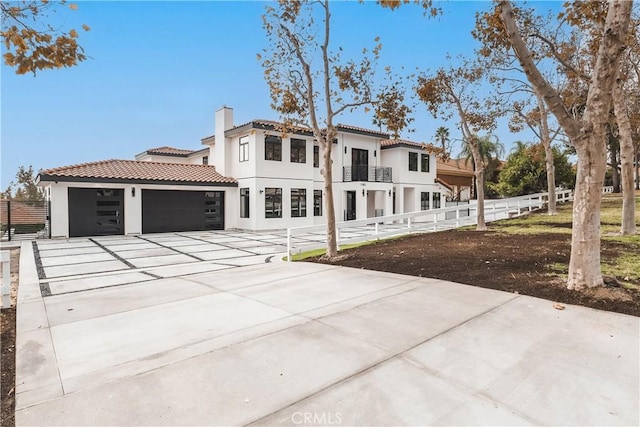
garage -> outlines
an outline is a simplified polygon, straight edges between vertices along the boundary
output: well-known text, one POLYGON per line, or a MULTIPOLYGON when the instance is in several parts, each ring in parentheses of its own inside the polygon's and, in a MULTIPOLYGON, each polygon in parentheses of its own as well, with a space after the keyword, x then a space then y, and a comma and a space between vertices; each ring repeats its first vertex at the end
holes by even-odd
POLYGON ((148 233, 217 230, 224 230, 224 191, 189 191, 167 190, 154 190, 144 189, 142 193, 142 233, 148 233))
POLYGON ((69 187, 68 192, 69 214, 69 237, 112 235, 124 235, 124 189, 88 188, 77 188, 69 187))
POLYGON ((106 160, 43 170, 37 177, 38 184, 44 188, 51 207, 50 221, 52 237, 72 237, 118 235, 136 235, 148 233, 218 230, 224 230, 227 221, 233 223, 233 218, 225 220, 225 199, 234 201, 238 185, 236 180, 217 173, 214 165, 166 163, 151 161, 106 160))

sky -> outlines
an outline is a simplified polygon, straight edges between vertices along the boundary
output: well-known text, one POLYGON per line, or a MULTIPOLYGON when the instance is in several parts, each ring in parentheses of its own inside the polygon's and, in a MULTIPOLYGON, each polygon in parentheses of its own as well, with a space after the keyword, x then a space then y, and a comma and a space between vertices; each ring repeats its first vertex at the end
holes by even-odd
MULTIPOLYGON (((257 55, 267 44, 261 17, 268 2, 257 1, 137 2, 114 1, 108 2, 79 1, 77 11, 62 9, 49 19, 64 28, 80 28, 84 23, 92 29, 88 32, 80 31, 80 43, 89 59, 74 67, 17 76, 13 69, 1 64, 1 188, 5 189, 21 165, 31 165, 37 170, 107 159, 133 159, 135 155, 151 148, 165 146, 198 150, 202 148, 200 139, 214 133, 214 111, 223 105, 233 107, 235 125, 259 118, 278 120, 278 114, 271 110, 269 93, 257 55)), ((444 15, 435 19, 427 19, 418 6, 406 6, 394 11, 381 8, 371 1, 362 2, 335 2, 332 6, 332 48, 342 46, 348 54, 374 45, 374 39, 379 36, 383 45, 379 67, 431 70, 447 64, 446 55, 471 55, 477 45, 471 36, 475 12, 491 7, 488 1, 453 1, 442 3, 444 15)), ((452 138, 460 138, 455 119, 448 122, 431 117, 422 105, 414 111, 413 133, 401 135, 415 141, 430 142, 439 126, 449 126, 452 138)), ((362 111, 340 117, 337 122, 374 129, 371 115, 362 111)), ((532 140, 532 135, 510 135, 504 122, 495 133, 508 150, 515 140, 532 140)), ((459 144, 453 151, 454 156, 461 150, 459 144)))

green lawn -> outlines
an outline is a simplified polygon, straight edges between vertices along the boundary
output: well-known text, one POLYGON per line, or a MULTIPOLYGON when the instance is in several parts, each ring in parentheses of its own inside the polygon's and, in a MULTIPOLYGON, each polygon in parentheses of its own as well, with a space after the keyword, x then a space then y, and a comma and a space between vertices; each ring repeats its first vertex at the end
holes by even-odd
MULTIPOLYGON (((619 234, 621 223, 622 198, 620 194, 608 194, 603 197, 601 212, 601 237, 603 241, 615 243, 619 254, 615 259, 603 261, 602 266, 603 274, 613 276, 624 277, 636 281, 640 280, 640 234, 623 236, 619 234)), ((572 204, 563 204, 558 206, 558 215, 550 216, 543 213, 537 213, 517 218, 490 223, 487 229, 501 233, 518 234, 558 233, 566 234, 568 239, 571 238, 572 204)), ((636 192, 636 223, 640 222, 640 193, 636 192)), ((555 265, 551 267, 556 273, 566 274, 568 265, 555 265)))

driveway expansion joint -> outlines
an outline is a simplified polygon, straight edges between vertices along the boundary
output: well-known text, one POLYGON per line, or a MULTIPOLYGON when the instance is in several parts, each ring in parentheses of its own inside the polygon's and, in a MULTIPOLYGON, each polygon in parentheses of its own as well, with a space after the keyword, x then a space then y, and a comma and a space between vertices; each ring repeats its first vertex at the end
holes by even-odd
POLYGON ((131 269, 135 269, 136 267, 128 261, 109 249, 92 238, 87 239, 92 242, 98 246, 107 253, 126 265, 131 269))
POLYGON ((46 279, 46 274, 43 267, 40 255, 38 246, 36 242, 37 241, 32 241, 32 246, 37 270, 38 278, 41 279, 46 279))
POLYGON ((173 247, 165 245, 159 242, 154 241, 143 237, 141 236, 134 236, 137 238, 156 245, 173 251, 179 254, 185 255, 195 259, 199 261, 205 261, 205 260, 201 258, 191 254, 179 250, 173 247))

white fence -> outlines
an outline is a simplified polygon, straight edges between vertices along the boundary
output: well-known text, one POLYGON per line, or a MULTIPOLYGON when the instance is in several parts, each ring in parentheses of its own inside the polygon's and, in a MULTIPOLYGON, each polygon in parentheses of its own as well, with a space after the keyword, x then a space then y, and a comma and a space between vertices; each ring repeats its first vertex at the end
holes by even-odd
MULTIPOLYGON (((338 246, 346 244, 356 243, 415 232, 431 232, 457 228, 463 226, 476 224, 477 201, 473 200, 468 204, 429 210, 340 222, 336 222, 336 231, 338 246)), ((485 221, 488 222, 517 216, 545 206, 548 198, 548 193, 540 193, 513 198, 485 200, 485 221)), ((287 258, 290 262, 293 254, 324 247, 326 243, 326 225, 317 225, 291 228, 287 229, 287 258)), ((572 200, 572 190, 557 190, 556 195, 558 204, 572 200)))
POLYGON ((11 304, 10 295, 11 288, 10 273, 10 252, 6 250, 2 250, 0 253, 0 261, 2 264, 2 281, 0 285, 0 298, 1 302, 0 307, 3 308, 9 308, 11 304))

